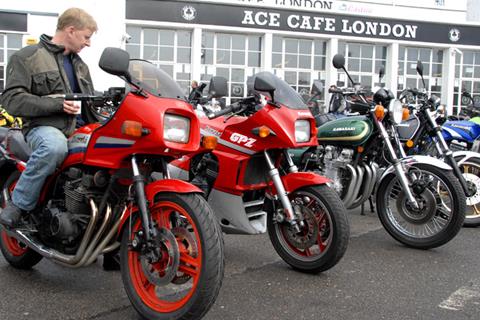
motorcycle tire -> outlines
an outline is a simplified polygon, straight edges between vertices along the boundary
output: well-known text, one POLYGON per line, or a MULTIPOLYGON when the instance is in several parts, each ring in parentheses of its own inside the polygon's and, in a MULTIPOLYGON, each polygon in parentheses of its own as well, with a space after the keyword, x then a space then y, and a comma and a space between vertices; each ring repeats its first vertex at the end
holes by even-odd
POLYGON ((204 316, 216 300, 223 280, 224 266, 223 240, 219 225, 212 210, 205 200, 198 194, 163 193, 156 196, 154 201, 150 206, 149 210, 158 232, 157 241, 161 254, 160 260, 153 263, 143 253, 142 249, 133 247, 134 240, 142 238, 139 233, 143 229, 140 216, 136 214, 126 222, 121 241, 120 256, 121 275, 126 292, 133 306, 142 317, 148 319, 199 319, 204 316))
MULTIPOLYGON (((43 257, 38 253, 24 244, 18 241, 14 237, 10 237, 3 226, 0 226, 0 249, 6 261, 15 268, 26 270, 30 269, 41 261, 43 257)), ((21 173, 15 170, 6 180, 3 189, 3 195, 10 197, 21 173)), ((2 208, 4 208, 9 198, 7 199, 2 199, 2 208)))
MULTIPOLYGON (((463 174, 467 184, 474 184, 477 188, 476 192, 473 196, 467 197, 466 201, 467 201, 466 215, 463 227, 475 227, 480 226, 480 158, 470 158, 460 165, 460 170, 463 174)), ((461 155, 454 158, 458 162, 462 159, 461 155)))
POLYGON ((410 170, 415 170, 418 179, 410 181, 410 183, 418 183, 414 181, 425 181, 427 187, 418 189, 417 193, 413 193, 418 203, 422 204, 422 209, 416 210, 408 203, 406 195, 403 191, 396 174, 392 173, 384 177, 380 183, 376 193, 377 213, 384 228, 394 239, 407 246, 419 249, 428 249, 438 247, 448 242, 455 237, 460 230, 465 220, 466 202, 465 195, 458 180, 454 176, 452 171, 446 171, 429 164, 414 164, 410 170))
POLYGON ((275 208, 279 206, 279 202, 269 202, 266 209, 268 214, 267 225, 268 233, 273 246, 280 257, 294 269, 306 273, 317 273, 325 271, 336 265, 344 255, 349 241, 350 230, 345 206, 336 192, 326 185, 319 185, 300 188, 289 193, 289 198, 294 206, 302 211, 303 221, 303 226, 300 226, 301 232, 297 233, 288 222, 277 222, 275 208))

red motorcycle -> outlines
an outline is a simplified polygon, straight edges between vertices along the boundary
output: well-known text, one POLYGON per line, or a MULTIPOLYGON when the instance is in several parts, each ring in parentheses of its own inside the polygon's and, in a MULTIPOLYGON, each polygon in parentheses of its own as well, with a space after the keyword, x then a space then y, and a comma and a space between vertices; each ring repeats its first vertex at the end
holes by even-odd
MULTIPOLYGON (((201 141, 199 122, 191 105, 184 100, 182 91, 168 75, 146 61, 130 60, 127 51, 108 47, 103 53, 99 64, 102 69, 127 81, 129 90, 125 93, 125 88, 112 88, 109 93, 97 96, 66 96, 65 99, 87 101, 99 115, 102 107, 115 108, 114 114, 103 123, 90 124, 76 130, 68 140, 69 153, 60 169, 46 181, 37 208, 25 217, 21 228, 11 229, 0 228, 0 248, 6 260, 17 269, 29 269, 45 257, 67 267, 77 268, 90 265, 102 254, 119 249, 122 280, 127 294, 136 311, 143 317, 149 319, 166 319, 201 318, 213 304, 219 292, 224 274, 223 244, 221 230, 211 209, 196 186, 180 180, 170 179, 166 171, 166 163, 174 158, 198 150, 201 141), (163 179, 152 179, 150 174, 154 172, 164 172, 163 179)), ((2 206, 8 201, 29 156, 29 151, 21 132, 0 128, 2 173, 10 173, 3 187, 2 206)))
MULTIPOLYGON (((170 175, 192 182, 202 189, 224 232, 240 234, 260 234, 267 231, 274 247, 281 258, 297 270, 313 273, 324 271, 334 266, 341 258, 346 250, 349 237, 349 227, 345 208, 339 197, 327 184, 327 178, 310 172, 299 172, 286 149, 317 145, 315 121, 312 115, 301 97, 287 83, 270 73, 264 72, 256 74, 252 82, 255 95, 244 99, 216 112, 200 111, 201 132, 205 141, 214 136, 218 144, 213 151, 204 148, 175 160, 169 164, 170 175)), ((212 97, 220 97, 227 94, 227 80, 213 76, 209 88, 212 97)))

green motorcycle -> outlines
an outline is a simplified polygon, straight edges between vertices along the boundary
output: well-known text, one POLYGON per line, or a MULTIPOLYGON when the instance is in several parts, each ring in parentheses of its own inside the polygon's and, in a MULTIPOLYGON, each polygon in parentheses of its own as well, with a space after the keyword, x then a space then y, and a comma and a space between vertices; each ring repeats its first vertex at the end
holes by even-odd
MULTIPOLYGON (((403 158, 400 152, 401 146, 395 128, 407 115, 401 103, 396 99, 391 91, 382 88, 375 92, 371 102, 365 92, 356 86, 352 91, 330 87, 329 91, 338 101, 338 96, 342 97, 347 108, 353 116, 338 116, 318 127, 318 138, 319 146, 315 148, 291 150, 289 152, 301 170, 317 171, 331 179, 331 186, 338 192, 346 207, 350 209, 358 207, 368 200, 375 198, 377 213, 383 226, 394 239, 410 247, 425 249, 441 246, 451 240, 459 231, 465 219, 466 199, 460 184, 453 174, 451 167, 441 160, 432 157, 416 155, 403 158)), ((334 66, 345 71, 352 82, 351 78, 344 66, 345 60, 342 55, 336 55, 333 60, 334 66)))

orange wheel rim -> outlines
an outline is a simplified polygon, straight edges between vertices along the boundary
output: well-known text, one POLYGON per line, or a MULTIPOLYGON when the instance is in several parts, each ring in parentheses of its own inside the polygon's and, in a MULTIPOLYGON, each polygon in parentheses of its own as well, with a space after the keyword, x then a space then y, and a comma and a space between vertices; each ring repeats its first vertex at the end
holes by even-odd
MULTIPOLYGON (((141 261, 141 253, 136 251, 129 251, 128 256, 128 265, 134 289, 143 302, 150 308, 156 312, 165 313, 173 312, 181 308, 188 302, 195 292, 201 275, 202 259, 202 250, 200 242, 200 237, 196 226, 193 220, 187 211, 179 205, 173 202, 163 201, 155 204, 150 210, 153 220, 160 226, 172 230, 171 218, 172 214, 179 215, 188 223, 189 229, 197 249, 197 253, 193 254, 186 244, 182 242, 185 239, 176 237, 180 255, 180 263, 177 274, 189 279, 187 284, 190 287, 186 289, 187 285, 178 286, 172 282, 164 287, 159 287, 149 281, 144 272, 141 261), (160 289, 165 289, 170 286, 173 291, 168 297, 173 297, 176 289, 181 289, 184 294, 177 299, 170 299, 159 297, 159 293, 160 289)), ((161 274, 161 271, 165 264, 162 260, 150 266, 161 274)), ((132 228, 131 240, 133 239, 135 232, 141 229, 141 224, 139 219, 132 228)))

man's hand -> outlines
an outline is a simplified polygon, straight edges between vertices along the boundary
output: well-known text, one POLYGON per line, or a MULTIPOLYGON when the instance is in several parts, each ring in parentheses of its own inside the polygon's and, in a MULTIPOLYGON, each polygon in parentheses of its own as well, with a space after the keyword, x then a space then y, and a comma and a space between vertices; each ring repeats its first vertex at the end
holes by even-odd
POLYGON ((64 100, 63 105, 63 111, 69 114, 79 114, 81 106, 80 101, 77 104, 75 101, 69 100, 64 100))

